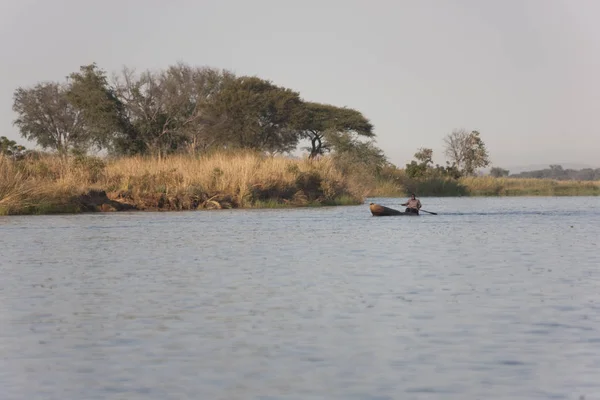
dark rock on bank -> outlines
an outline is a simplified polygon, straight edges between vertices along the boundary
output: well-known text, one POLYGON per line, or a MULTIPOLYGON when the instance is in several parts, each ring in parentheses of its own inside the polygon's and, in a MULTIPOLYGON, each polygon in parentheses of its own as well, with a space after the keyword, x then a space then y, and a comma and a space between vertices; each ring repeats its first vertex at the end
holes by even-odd
POLYGON ((101 190, 89 190, 87 193, 80 195, 77 200, 83 212, 99 212, 97 211, 105 212, 122 211, 135 210, 138 208, 133 205, 112 200, 108 197, 105 191, 101 190))

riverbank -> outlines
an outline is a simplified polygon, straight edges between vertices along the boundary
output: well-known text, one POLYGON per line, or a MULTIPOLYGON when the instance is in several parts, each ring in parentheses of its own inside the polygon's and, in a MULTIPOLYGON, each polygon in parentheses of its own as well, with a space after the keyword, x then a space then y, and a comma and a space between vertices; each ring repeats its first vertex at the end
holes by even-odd
POLYGON ((14 162, 6 157, 0 157, 0 215, 66 213, 131 210, 156 211, 237 208, 307 206, 361 204, 367 192, 365 188, 342 175, 335 166, 331 158, 326 157, 318 160, 297 160, 280 157, 266 157, 249 152, 237 153, 221 153, 199 158, 180 156, 174 156, 162 159, 135 157, 106 160, 90 157, 71 157, 67 159, 44 155, 14 162))
MULTIPOLYGON (((441 197, 480 196, 600 196, 600 181, 575 181, 544 179, 505 178, 497 178, 489 176, 464 177, 457 179, 445 178, 413 179, 401 176, 396 178, 396 181, 401 188, 402 196, 411 193, 416 193, 420 196, 441 197)), ((391 191, 390 193, 380 193, 378 197, 395 197, 399 194, 391 191)))
POLYGON ((600 196, 600 182, 582 181, 558 181, 546 179, 534 179, 482 177, 411 179, 400 169, 385 170, 375 176, 351 165, 337 165, 333 157, 325 157, 315 160, 263 156, 250 152, 231 152, 200 157, 172 156, 159 160, 155 158, 131 157, 106 160, 100 158, 79 156, 63 159, 53 155, 37 154, 18 161, 0 155, 0 215, 125 211, 129 210, 152 211, 165 211, 234 208, 265 208, 363 204, 365 197, 403 197, 414 191, 419 197, 438 196, 600 196))

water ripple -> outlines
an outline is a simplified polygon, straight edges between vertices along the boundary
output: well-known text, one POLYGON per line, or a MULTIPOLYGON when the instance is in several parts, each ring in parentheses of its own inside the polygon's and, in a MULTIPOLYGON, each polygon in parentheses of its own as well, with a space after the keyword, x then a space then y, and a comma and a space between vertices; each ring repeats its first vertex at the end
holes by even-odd
MULTIPOLYGON (((486 198, 482 199, 422 199, 429 210, 440 214, 421 218, 372 218, 367 206, 317 209, 113 214, 69 216, 9 217, 0 219, 0 356, 1 399, 370 399, 559 399, 600 398, 600 271, 598 198, 486 198)), ((374 199, 392 207, 405 199, 374 199)))

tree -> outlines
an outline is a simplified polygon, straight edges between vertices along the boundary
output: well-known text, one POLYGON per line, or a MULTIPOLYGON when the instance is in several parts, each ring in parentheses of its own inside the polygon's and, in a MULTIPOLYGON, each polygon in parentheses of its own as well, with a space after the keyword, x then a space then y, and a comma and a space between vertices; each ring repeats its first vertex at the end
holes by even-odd
POLYGON ((409 177, 414 178, 425 177, 430 167, 431 169, 433 150, 428 148, 420 148, 414 155, 415 160, 411 161, 411 163, 406 165, 406 172, 409 177))
POLYGON ((4 136, 0 136, 0 154, 11 157, 16 158, 20 157, 26 150, 24 146, 18 145, 15 141, 11 140, 4 136))
POLYGON ((171 98, 184 106, 177 113, 177 118, 180 128, 180 132, 188 152, 193 154, 199 151, 206 151, 218 142, 218 138, 211 129, 219 123, 219 117, 211 113, 211 106, 217 101, 219 94, 227 83, 235 78, 233 74, 227 71, 204 67, 191 67, 183 63, 179 63, 169 67, 165 73, 167 85, 173 96, 171 98))
POLYGON ((452 133, 447 135, 444 140, 445 146, 445 155, 451 160, 451 166, 456 168, 464 175, 473 175, 478 168, 487 167, 490 163, 488 153, 484 143, 480 137, 479 131, 454 130, 452 133))
POLYGON ((422 164, 428 166, 428 165, 433 163, 432 158, 433 154, 433 150, 429 148, 420 148, 414 156, 416 160, 420 161, 421 163, 422 164))
POLYGON ((379 174, 384 167, 388 165, 388 161, 383 151, 376 145, 374 140, 362 141, 348 132, 344 132, 339 135, 331 137, 330 145, 334 148, 333 157, 336 163, 343 173, 347 173, 351 170, 355 171, 359 169, 363 172, 374 174, 379 174))
POLYGON ((161 156, 177 148, 177 131, 174 125, 174 116, 169 113, 168 96, 159 73, 147 70, 136 77, 135 71, 125 67, 122 71, 122 76, 116 79, 116 92, 119 100, 123 103, 126 117, 132 128, 125 140, 119 143, 120 151, 132 153, 138 152, 161 156))
POLYGON ((89 65, 81 66, 79 72, 72 73, 67 77, 69 85, 66 95, 70 103, 81 112, 86 132, 92 142, 98 149, 105 148, 112 148, 119 137, 127 136, 131 128, 125 112, 123 103, 118 99, 115 89, 110 86, 105 72, 94 63, 89 65))
POLYGON ((456 167, 447 163, 447 167, 440 166, 439 164, 433 165, 433 150, 429 148, 420 148, 414 155, 415 160, 406 165, 405 171, 408 177, 413 178, 449 178, 456 179, 460 178, 461 174, 456 167))
POLYGON ((354 136, 359 136, 370 138, 374 138, 373 126, 368 119, 363 116, 360 112, 353 109, 336 107, 331 105, 310 102, 304 104, 302 116, 299 125, 300 137, 310 140, 309 154, 309 158, 313 158, 330 151, 334 148, 335 138, 343 134, 348 134, 354 136))
POLYGON ((505 177, 509 175, 509 171, 508 170, 497 167, 493 167, 490 171, 490 175, 493 177, 505 177))
POLYGON ((212 121, 211 130, 223 146, 250 149, 268 152, 272 154, 288 152, 296 148, 299 138, 295 128, 301 111, 302 102, 297 92, 277 86, 270 82, 256 77, 242 77, 228 79, 211 104, 212 121))
POLYGON ((210 98, 216 96, 226 74, 210 68, 193 68, 183 64, 177 64, 164 71, 155 72, 148 70, 137 76, 133 70, 125 68, 117 80, 116 93, 119 101, 123 104, 126 116, 132 128, 126 140, 121 146, 123 150, 131 152, 126 145, 132 145, 143 152, 159 156, 185 148, 193 151, 202 146, 202 140, 206 140, 206 128, 209 124, 210 118, 207 107, 210 98))
POLYGON ((19 87, 14 93, 13 110, 19 115, 14 121, 14 125, 18 126, 21 136, 36 143, 44 149, 52 149, 65 156, 70 149, 86 150, 89 146, 91 139, 87 132, 82 112, 70 102, 67 94, 69 89, 68 85, 52 82, 38 84, 31 88, 25 88, 19 87))

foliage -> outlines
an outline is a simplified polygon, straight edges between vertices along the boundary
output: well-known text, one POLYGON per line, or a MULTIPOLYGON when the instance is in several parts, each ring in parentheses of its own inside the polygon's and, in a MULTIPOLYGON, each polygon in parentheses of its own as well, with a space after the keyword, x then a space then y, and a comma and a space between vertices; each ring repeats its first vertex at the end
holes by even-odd
POLYGON ((303 111, 298 124, 300 134, 300 138, 308 139, 311 146, 307 148, 310 158, 314 158, 318 156, 334 150, 336 144, 344 140, 341 136, 346 135, 357 137, 373 138, 375 135, 373 132, 373 126, 367 118, 362 115, 359 111, 353 109, 336 107, 331 105, 309 102, 304 104, 303 111))
POLYGON ((478 131, 455 130, 444 138, 445 148, 445 154, 450 160, 451 166, 456 168, 461 174, 466 176, 473 175, 480 168, 486 167, 490 164, 489 157, 486 147, 480 136, 478 131))
POLYGON ((20 145, 4 136, 0 136, 0 155, 8 156, 15 158, 19 158, 23 156, 26 150, 25 146, 20 145))
POLYGON ((289 152, 295 149, 299 139, 295 127, 301 108, 302 102, 297 92, 275 85, 268 81, 255 77, 240 77, 233 79, 228 79, 211 104, 210 112, 216 123, 212 126, 215 136, 220 144, 244 149, 262 150, 272 154, 289 152))
POLYGON ((492 167, 490 171, 490 176, 495 177, 505 177, 509 175, 509 171, 505 169, 503 169, 499 167, 492 167))
POLYGON ((79 71, 69 74, 65 83, 40 83, 31 88, 18 88, 15 92, 13 109, 19 114, 16 122, 22 136, 34 141, 43 148, 66 154, 71 151, 106 150, 111 156, 150 155, 160 158, 172 154, 209 154, 215 151, 237 149, 249 149, 272 155, 293 152, 302 140, 309 140, 308 154, 311 159, 332 151, 340 158, 353 158, 372 169, 380 169, 384 158, 382 151, 371 142, 360 142, 359 138, 374 139, 373 125, 359 111, 349 108, 303 101, 297 92, 257 77, 237 76, 228 71, 205 67, 194 67, 180 62, 160 70, 146 70, 140 73, 126 67, 110 81, 105 71, 94 63, 80 67, 79 71))
POLYGON ((406 164, 406 172, 407 176, 414 179, 425 178, 449 178, 458 179, 461 175, 457 168, 451 164, 444 167, 437 164, 433 167, 433 150, 428 148, 420 148, 414 156, 415 159, 410 164, 406 164))
POLYGON ((380 173, 384 166, 388 165, 388 161, 382 150, 378 148, 373 140, 362 141, 355 137, 349 133, 345 132, 338 135, 332 136, 330 140, 330 146, 336 150, 333 153, 333 159, 341 163, 347 163, 352 164, 354 168, 358 168, 371 174, 376 174, 380 173))
POLYGON ((131 154, 141 153, 161 156, 186 150, 196 151, 201 148, 208 148, 214 139, 207 138, 206 129, 210 122, 207 111, 207 105, 219 89, 228 74, 211 68, 196 68, 180 63, 162 71, 153 71, 147 70, 137 76, 134 70, 124 68, 116 83, 116 94, 124 109, 127 126, 131 127, 124 138, 118 142, 119 152, 131 154))
POLYGON ((72 106, 81 111, 81 116, 86 134, 92 145, 99 149, 107 148, 111 150, 117 137, 127 131, 128 127, 123 105, 117 97, 115 89, 110 86, 105 72, 94 63, 89 65, 81 66, 80 71, 68 75, 68 89, 66 95, 68 100, 72 106))
POLYGON ((416 178, 425 177, 431 167, 432 162, 433 164, 432 157, 433 153, 432 149, 426 148, 420 148, 414 156, 415 160, 411 161, 411 163, 406 165, 406 172, 408 176, 412 178, 416 178))
POLYGON ((13 122, 20 130, 22 136, 29 140, 34 141, 44 149, 53 149, 64 156, 70 149, 80 148, 85 149, 89 147, 91 139, 86 130, 82 112, 69 101, 68 93, 69 89, 68 85, 51 82, 39 83, 28 89, 19 87, 14 93, 13 110, 19 115, 13 122))

